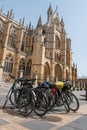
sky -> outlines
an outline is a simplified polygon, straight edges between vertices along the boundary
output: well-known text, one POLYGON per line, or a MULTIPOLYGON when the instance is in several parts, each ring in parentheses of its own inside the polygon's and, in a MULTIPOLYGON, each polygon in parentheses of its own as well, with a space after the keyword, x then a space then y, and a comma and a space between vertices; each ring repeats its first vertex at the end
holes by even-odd
POLYGON ((0 8, 3 7, 3 13, 5 14, 12 9, 13 9, 14 16, 14 20, 18 22, 19 22, 20 18, 25 18, 25 22, 24 25, 29 25, 30 21, 34 27, 36 27, 38 20, 39 16, 41 15, 43 25, 44 24, 45 24, 47 20, 47 10, 51 2, 51 5, 54 12, 56 8, 57 5, 58 9, 58 12, 60 19, 63 17, 65 25, 65 29, 67 33, 67 37, 70 38, 71 38, 71 46, 73 54, 72 57, 74 63, 77 64, 78 73, 78 77, 83 76, 87 76, 87 62, 86 58, 87 54, 87 0, 0 0, 0 8))

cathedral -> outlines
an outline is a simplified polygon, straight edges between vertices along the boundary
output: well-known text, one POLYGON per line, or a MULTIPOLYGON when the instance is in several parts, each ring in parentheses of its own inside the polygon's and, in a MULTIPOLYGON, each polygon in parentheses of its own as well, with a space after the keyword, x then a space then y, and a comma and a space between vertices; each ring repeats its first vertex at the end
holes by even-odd
POLYGON ((15 21, 14 19, 14 15, 13 10, 8 11, 5 15, 1 9, 0 12, 0 79, 2 79, 6 81, 8 81, 9 74, 15 75, 17 77, 34 78, 41 82, 47 80, 51 82, 67 80, 71 80, 74 87, 77 79, 77 66, 73 63, 72 62, 72 58, 71 39, 67 38, 67 34, 65 30, 64 21, 62 17, 60 20, 57 8, 53 12, 51 5, 52 4, 50 4, 47 11, 47 20, 45 24, 42 24, 42 20, 40 15, 39 18, 37 22, 37 25, 34 29, 31 23, 28 24, 30 25, 24 26, 24 18, 19 20, 19 22, 15 21))

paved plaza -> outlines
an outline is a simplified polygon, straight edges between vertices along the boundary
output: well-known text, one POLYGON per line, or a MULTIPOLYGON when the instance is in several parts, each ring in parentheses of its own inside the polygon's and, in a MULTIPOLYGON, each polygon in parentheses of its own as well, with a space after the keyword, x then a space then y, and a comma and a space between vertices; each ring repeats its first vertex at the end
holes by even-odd
POLYGON ((11 106, 9 102, 8 101, 7 106, 5 110, 2 109, 3 104, 5 100, 5 97, 9 89, 8 87, 0 87, 0 130, 86 130, 87 128, 87 101, 86 101, 84 96, 80 96, 85 94, 85 91, 75 91, 74 93, 77 95, 80 102, 80 106, 79 110, 75 113, 71 112, 67 113, 58 109, 54 109, 50 112, 45 115, 45 116, 41 118, 33 113, 30 116, 26 117, 21 116, 18 111, 11 106))

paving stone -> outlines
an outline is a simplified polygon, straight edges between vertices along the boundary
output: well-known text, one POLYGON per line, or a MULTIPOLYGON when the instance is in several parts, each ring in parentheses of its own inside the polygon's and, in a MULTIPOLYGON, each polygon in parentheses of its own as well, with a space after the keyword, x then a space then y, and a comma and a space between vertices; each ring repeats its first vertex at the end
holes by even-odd
POLYGON ((68 125, 67 126, 75 129, 82 130, 83 130, 83 128, 86 130, 87 130, 87 125, 82 124, 77 122, 73 122, 68 125))
POLYGON ((31 120, 33 121, 23 122, 19 124, 21 125, 32 130, 48 130, 56 126, 57 125, 54 125, 50 123, 44 121, 38 120, 31 120))
POLYGON ((86 130, 87 128, 87 115, 83 116, 80 118, 64 126, 60 128, 57 129, 60 130, 86 130))
MULTIPOLYGON (((55 130, 77 130, 79 129, 75 129, 67 126, 62 127, 55 130)), ((81 129, 80 128, 80 130, 81 130, 81 129)))
POLYGON ((8 123, 8 122, 2 119, 0 119, 0 126, 3 125, 9 124, 8 123))
POLYGON ((5 125, 4 126, 0 126, 0 130, 31 130, 24 127, 14 123, 11 124, 5 125))
POLYGON ((87 115, 85 115, 80 118, 76 120, 76 123, 81 123, 79 124, 87 125, 87 115))

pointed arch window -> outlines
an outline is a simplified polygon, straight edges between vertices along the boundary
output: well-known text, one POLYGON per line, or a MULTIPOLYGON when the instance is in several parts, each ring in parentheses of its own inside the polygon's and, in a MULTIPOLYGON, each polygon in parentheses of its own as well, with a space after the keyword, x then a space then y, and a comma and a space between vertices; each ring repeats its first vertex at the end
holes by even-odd
POLYGON ((14 35, 10 36, 10 44, 12 48, 15 48, 15 38, 12 36, 14 35))
POLYGON ((4 28, 4 25, 1 21, 0 24, 0 42, 2 45, 2 40, 4 28))
POLYGON ((42 32, 43 36, 45 34, 45 30, 43 30, 42 32))
POLYGON ((24 31, 23 35, 21 47, 21 51, 24 52, 25 50, 26 37, 26 33, 24 31))
POLYGON ((23 58, 20 60, 19 67, 19 69, 23 69, 23 76, 25 73, 25 62, 23 58))
POLYGON ((0 23, 0 32, 3 33, 4 29, 4 25, 1 21, 0 23))
POLYGON ((60 41, 57 35, 55 38, 55 49, 60 49, 60 41))
POLYGON ((17 33, 15 29, 13 28, 11 28, 10 33, 9 39, 8 42, 8 46, 14 48, 15 50, 16 47, 16 43, 17 33))
POLYGON ((22 41, 21 50, 22 51, 24 51, 24 41, 22 41))
POLYGON ((31 70, 32 62, 30 59, 27 63, 26 68, 26 75, 30 75, 31 74, 31 70))
POLYGON ((0 44, 2 44, 2 33, 0 33, 0 44))
POLYGON ((13 65, 13 57, 11 55, 7 55, 9 56, 6 56, 4 66, 4 72, 7 72, 12 73, 13 65))

